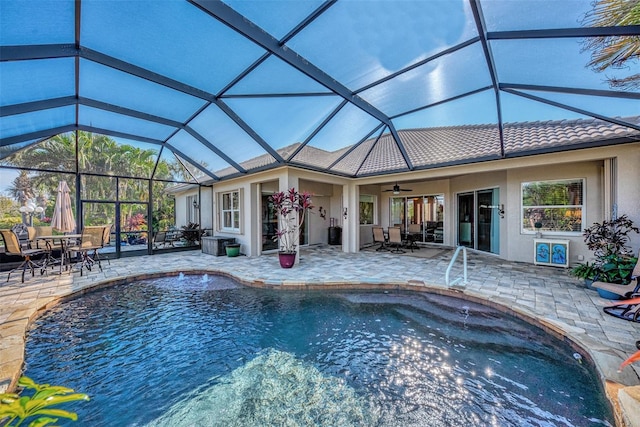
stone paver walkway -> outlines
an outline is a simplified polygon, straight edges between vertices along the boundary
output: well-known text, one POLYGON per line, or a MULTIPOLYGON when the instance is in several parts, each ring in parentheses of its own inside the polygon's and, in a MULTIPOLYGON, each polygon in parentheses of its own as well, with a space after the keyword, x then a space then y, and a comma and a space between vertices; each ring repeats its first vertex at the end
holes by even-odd
MULTIPOLYGON (((344 253, 337 247, 322 247, 303 250, 300 263, 289 270, 280 268, 276 254, 250 258, 242 256, 236 258, 216 257, 193 251, 112 260, 101 272, 95 270, 81 277, 79 273, 31 277, 22 285, 17 274, 6 284, 6 273, 0 273, 0 392, 6 389, 18 378, 23 362, 25 334, 29 324, 43 308, 70 294, 103 283, 125 280, 129 277, 181 272, 202 274, 220 272, 232 276, 245 283, 270 287, 330 287, 364 285, 374 288, 386 287, 445 292, 445 271, 454 251, 440 248, 423 249, 415 254, 398 255, 370 250, 357 253, 344 253)), ((636 351, 634 342, 640 338, 640 324, 617 319, 603 313, 602 307, 611 303, 599 297, 596 292, 588 289, 562 269, 509 262, 488 255, 469 251, 468 283, 455 285, 452 289, 464 296, 486 300, 491 304, 507 308, 525 317, 533 318, 548 329, 569 338, 588 351, 603 378, 628 386, 640 384, 638 364, 617 373, 620 362, 636 351)), ((461 276, 462 265, 459 261, 452 271, 452 277, 461 276)))

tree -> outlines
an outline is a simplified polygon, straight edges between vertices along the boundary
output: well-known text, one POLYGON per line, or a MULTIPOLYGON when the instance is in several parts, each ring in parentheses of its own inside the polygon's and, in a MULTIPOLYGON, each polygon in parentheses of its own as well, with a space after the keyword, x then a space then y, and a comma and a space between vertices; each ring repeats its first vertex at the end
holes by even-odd
MULTIPOLYGON (((33 185, 26 171, 21 171, 19 175, 13 180, 12 186, 8 188, 8 190, 14 199, 18 202, 19 206, 24 206, 30 200, 34 197, 33 185)), ((27 222, 25 213, 22 213, 22 222, 25 223, 27 222)))
POLYGON ((11 198, 6 196, 0 195, 0 217, 5 217, 3 216, 14 214, 18 214, 18 209, 15 203, 11 198))
MULTIPOLYGON (((147 180, 153 178, 154 206, 154 217, 158 225, 162 224, 163 229, 174 222, 175 207, 173 198, 167 196, 164 191, 174 181, 192 181, 190 175, 176 158, 172 158, 171 153, 166 147, 158 160, 160 147, 148 149, 139 147, 133 144, 123 144, 107 136, 84 131, 77 131, 77 165, 76 161, 76 132, 71 132, 58 135, 36 144, 31 145, 8 156, 3 160, 7 164, 40 171, 27 176, 26 172, 22 174, 30 183, 27 200, 38 196, 38 205, 44 205, 55 199, 56 189, 60 180, 67 180, 71 186, 76 170, 82 175, 82 199, 86 201, 116 201, 116 176, 129 176, 135 178, 119 178, 118 197, 120 201, 134 202, 121 204, 121 221, 126 224, 127 220, 141 211, 141 205, 135 202, 147 202, 149 186, 147 180), (108 176, 89 175, 94 173, 108 176)), ((115 203, 84 203, 83 219, 88 224, 107 223, 115 220, 115 203)), ((20 181, 19 186, 13 185, 16 189, 24 187, 27 183, 20 181)))
MULTIPOLYGON (((632 63, 640 61, 640 35, 633 36, 610 36, 589 38, 584 42, 583 51, 591 51, 591 60, 587 65, 597 72, 603 72, 609 69, 619 69, 628 68, 632 63)), ((586 14, 583 22, 586 26, 595 27, 640 25, 640 0, 595 0, 591 11, 586 14)), ((640 72, 624 77, 606 77, 611 87, 626 90, 635 90, 640 89, 640 72)))
POLYGON ((14 199, 22 206, 27 203, 27 201, 33 198, 34 196, 32 183, 26 171, 20 171, 20 173, 13 181, 12 186, 9 187, 8 190, 14 199))

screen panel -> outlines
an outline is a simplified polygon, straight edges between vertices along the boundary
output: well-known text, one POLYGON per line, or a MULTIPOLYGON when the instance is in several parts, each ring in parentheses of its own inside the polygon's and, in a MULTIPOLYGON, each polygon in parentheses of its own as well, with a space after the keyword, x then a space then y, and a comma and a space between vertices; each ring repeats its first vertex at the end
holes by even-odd
POLYGON ((0 62, 0 105, 5 106, 75 95, 75 67, 73 58, 56 58, 54 59, 0 62))
POLYGON ((83 44, 95 50, 115 57, 205 91, 215 94, 264 53, 262 49, 188 2, 170 1, 139 0, 132 2, 108 2, 104 1, 84 2, 82 9, 83 44))

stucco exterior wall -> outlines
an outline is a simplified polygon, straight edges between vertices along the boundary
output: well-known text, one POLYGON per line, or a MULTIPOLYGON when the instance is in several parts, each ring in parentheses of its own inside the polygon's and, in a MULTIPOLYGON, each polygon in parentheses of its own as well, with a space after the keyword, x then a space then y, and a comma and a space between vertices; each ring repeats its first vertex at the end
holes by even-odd
MULTIPOLYGON (((624 146, 616 147, 617 156, 616 159, 617 166, 616 170, 617 182, 617 211, 619 215, 626 214, 634 221, 635 225, 640 227, 640 144, 633 144, 624 146)), ((636 253, 640 250, 640 235, 634 233, 631 237, 631 245, 634 249, 636 253)))
MULTIPOLYGON (((551 167, 543 166, 532 167, 509 170, 508 175, 507 202, 505 208, 507 212, 506 219, 508 223, 508 235, 506 251, 501 255, 508 260, 533 262, 533 242, 536 234, 522 232, 521 227, 522 216, 521 193, 521 183, 534 181, 579 178, 585 179, 585 188, 583 189, 585 197, 584 204, 585 208, 583 220, 583 227, 587 227, 595 221, 601 221, 603 217, 603 184, 602 180, 603 166, 603 161, 589 161, 558 164, 551 167)), ((543 237, 570 240, 569 263, 574 264, 578 262, 578 257, 582 256, 586 261, 592 256, 583 243, 582 233, 543 233, 543 237)))
MULTIPOLYGON (((343 227, 343 251, 354 251, 371 242, 371 225, 360 226, 358 216, 358 194, 369 194, 377 197, 377 225, 389 227, 389 204, 393 194, 384 190, 391 188, 396 180, 405 188, 411 188, 411 192, 401 192, 400 197, 432 195, 444 195, 444 245, 457 245, 457 194, 493 188, 500 189, 500 203, 504 204, 505 218, 500 220, 500 257, 514 261, 533 262, 533 235, 521 231, 521 186, 523 182, 577 178, 585 179, 585 208, 584 227, 606 218, 605 163, 614 158, 615 205, 619 215, 626 214, 640 226, 640 143, 630 144, 502 160, 354 180, 348 178, 285 167, 213 184, 213 189, 203 188, 201 192, 202 225, 211 225, 217 235, 236 238, 242 245, 242 252, 254 256, 261 254, 260 194, 294 186, 301 191, 308 191, 314 194, 313 203, 316 208, 308 218, 309 244, 327 244, 330 218, 335 218, 337 225, 343 227), (218 194, 235 189, 242 189, 242 232, 236 233, 219 231, 218 194), (326 218, 321 218, 317 211, 321 205, 326 211, 326 218), (344 208, 348 208, 348 217, 344 217, 344 208)), ((580 233, 569 234, 543 235, 570 240, 570 264, 590 259, 592 255, 585 247, 580 233)), ((192 192, 188 191, 176 195, 177 217, 183 215, 184 205, 177 200, 192 192)), ((640 235, 632 235, 631 245, 636 252, 640 247, 640 235)))

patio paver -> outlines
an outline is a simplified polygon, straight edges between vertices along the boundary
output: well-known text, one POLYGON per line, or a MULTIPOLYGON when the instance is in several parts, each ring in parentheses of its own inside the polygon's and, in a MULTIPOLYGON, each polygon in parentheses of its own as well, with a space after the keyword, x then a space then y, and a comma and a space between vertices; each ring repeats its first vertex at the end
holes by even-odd
MULTIPOLYGON (((112 260, 110 264, 103 263, 103 272, 95 270, 81 277, 79 273, 30 277, 21 285, 19 278, 6 282, 6 272, 0 274, 0 391, 6 390, 18 377, 23 366, 24 346, 27 327, 39 312, 62 297, 93 286, 130 277, 182 272, 203 274, 222 273, 232 276, 244 283, 276 288, 321 287, 333 288, 363 284, 369 287, 389 287, 446 292, 445 272, 453 251, 441 249, 430 257, 421 257, 417 254, 398 255, 367 250, 356 253, 343 253, 339 247, 326 246, 302 250, 300 263, 291 269, 280 268, 276 254, 257 257, 217 257, 196 251, 178 252, 112 260)), ((464 297, 478 298, 523 316, 535 319, 542 325, 579 344, 594 361, 602 378, 626 386, 640 386, 640 368, 637 364, 618 372, 617 368, 624 359, 635 352, 635 341, 640 339, 640 323, 627 322, 605 314, 601 309, 611 302, 600 298, 596 292, 585 288, 579 280, 570 276, 567 270, 521 263, 511 263, 489 255, 469 251, 468 282, 452 287, 464 297)), ((453 267, 451 278, 462 275, 462 263, 453 267)))

